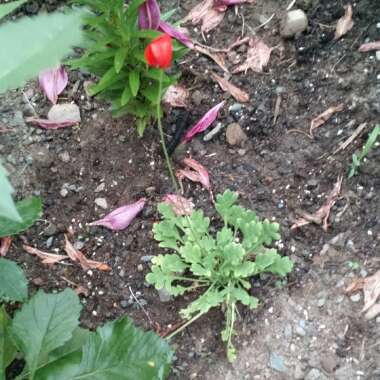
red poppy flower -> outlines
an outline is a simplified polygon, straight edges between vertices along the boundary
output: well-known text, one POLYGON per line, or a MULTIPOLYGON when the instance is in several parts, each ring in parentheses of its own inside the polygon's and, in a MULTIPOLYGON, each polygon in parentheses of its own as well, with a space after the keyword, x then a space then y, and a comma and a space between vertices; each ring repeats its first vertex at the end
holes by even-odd
POLYGON ((170 67, 173 57, 173 47, 172 40, 170 36, 165 34, 155 39, 146 47, 144 55, 147 62, 149 66, 156 67, 163 69, 170 67))

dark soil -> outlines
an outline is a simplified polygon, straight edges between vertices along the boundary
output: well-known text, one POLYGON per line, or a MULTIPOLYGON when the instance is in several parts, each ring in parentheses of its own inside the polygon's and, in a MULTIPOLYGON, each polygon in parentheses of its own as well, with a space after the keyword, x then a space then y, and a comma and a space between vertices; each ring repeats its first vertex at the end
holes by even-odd
MULTIPOLYGON (((171 379, 295 379, 298 365, 307 377, 311 368, 319 368, 327 379, 339 379, 339 370, 351 364, 352 370, 341 371, 345 379, 380 379, 379 323, 365 320, 359 312, 361 304, 353 304, 347 296, 342 304, 334 301, 343 294, 343 288, 335 288, 337 282, 350 283, 355 272, 346 264, 350 261, 360 263, 361 275, 372 274, 379 268, 380 214, 380 150, 376 146, 353 179, 346 179, 352 154, 363 145, 371 129, 380 119, 380 64, 371 53, 359 53, 358 48, 363 42, 380 40, 380 1, 359 0, 354 8, 354 28, 340 41, 333 40, 334 25, 344 12, 341 1, 322 0, 297 1, 309 15, 308 31, 296 39, 284 40, 278 35, 278 18, 290 1, 257 1, 256 5, 239 6, 239 13, 230 8, 223 23, 207 37, 207 45, 226 48, 240 36, 244 19, 244 34, 249 35, 275 11, 274 20, 255 32, 270 46, 276 46, 266 72, 262 74, 250 72, 231 76, 233 83, 250 93, 251 101, 242 107, 225 95, 209 76, 211 70, 222 74, 216 65, 205 57, 190 52, 178 67, 183 73, 181 83, 192 89, 191 121, 195 121, 212 106, 223 99, 228 101, 218 120, 225 126, 236 121, 247 133, 248 139, 241 147, 228 146, 223 131, 209 143, 197 138, 188 145, 186 152, 209 169, 215 194, 228 188, 239 192, 242 204, 255 210, 259 216, 279 221, 283 238, 278 246, 282 254, 290 256, 296 263, 295 270, 279 288, 275 277, 257 278, 252 292, 263 301, 261 306, 255 313, 241 308, 237 329, 240 333, 237 346, 242 358, 232 367, 227 365, 220 335, 223 319, 222 311, 214 310, 191 326, 173 341, 177 357, 171 379), (291 353, 291 336, 287 346, 279 349, 274 332, 290 321, 305 317, 295 305, 301 305, 313 315, 314 321, 322 321, 332 333, 320 337, 315 347, 298 340, 297 352, 291 353), (294 231, 289 230, 300 209, 313 212, 321 206, 340 175, 344 177, 341 197, 333 208, 327 234, 320 226, 310 225, 294 231), (344 103, 344 110, 318 129, 313 140, 306 136, 312 119, 330 107, 344 103), (338 363, 328 376, 322 365, 318 366, 310 362, 313 353, 322 353, 333 340, 338 363), (285 356, 288 372, 274 371, 269 367, 267 354, 275 349, 285 356), (363 121, 368 124, 364 132, 345 150, 333 155, 340 142, 346 140, 363 121), (336 236, 340 236, 339 254, 320 259, 321 248, 336 236), (331 290, 332 301, 327 312, 306 306, 331 290), (278 95, 281 99, 280 113, 275 123, 273 115, 278 95), (334 332, 347 325, 345 336, 335 336, 334 332)), ((89 78, 81 73, 70 73, 71 82, 60 100, 75 101, 81 108, 83 122, 80 127, 54 131, 44 131, 25 125, 23 118, 31 109, 25 102, 26 96, 40 115, 50 106, 33 82, 22 92, 10 92, 0 100, 1 122, 12 131, 0 134, 0 155, 7 157, 7 164, 19 197, 38 193, 44 201, 44 218, 23 235, 29 244, 48 251, 63 251, 65 233, 69 231, 73 242, 90 258, 105 262, 113 268, 109 273, 93 270, 86 273, 77 265, 55 265, 49 268, 22 250, 22 239, 15 239, 8 256, 21 264, 31 282, 31 293, 39 287, 47 291, 60 290, 70 285, 67 280, 88 289, 88 296, 83 296, 82 326, 92 328, 126 313, 144 328, 160 327, 162 332, 180 321, 178 311, 192 299, 187 296, 163 302, 154 288, 147 286, 144 279, 149 270, 147 257, 160 252, 151 232, 153 223, 159 219, 155 208, 162 196, 173 190, 162 158, 157 131, 151 127, 142 139, 137 137, 132 120, 112 120, 107 105, 85 96, 83 85, 89 78), (118 233, 85 225, 106 213, 93 202, 99 197, 106 198, 109 210, 144 197, 148 197, 148 205, 127 230, 118 233), (132 296, 131 291, 138 297, 156 326, 151 326, 146 316, 132 296), (105 183, 104 190, 94 193, 101 183, 105 183), (63 187, 69 191, 65 197, 61 196, 63 187)), ((208 193, 192 183, 185 182, 185 195, 210 216, 214 215, 208 193)), ((180 111, 172 110, 164 120, 169 135, 173 134, 180 111)), ((197 1, 187 0, 166 5, 179 5, 179 15, 185 15, 197 1)), ((246 46, 242 45, 236 52, 244 59, 246 46)), ((192 28, 192 33, 200 42, 203 38, 192 28)))

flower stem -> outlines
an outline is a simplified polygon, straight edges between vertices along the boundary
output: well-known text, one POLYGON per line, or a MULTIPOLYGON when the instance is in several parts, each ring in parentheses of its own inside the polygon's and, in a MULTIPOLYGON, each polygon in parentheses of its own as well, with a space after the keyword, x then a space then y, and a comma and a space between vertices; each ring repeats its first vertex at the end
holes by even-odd
POLYGON ((204 312, 201 312, 197 314, 192 318, 185 323, 180 327, 165 338, 165 339, 169 340, 183 330, 189 325, 192 323, 204 314, 204 312))
POLYGON ((164 136, 161 119, 161 97, 164 71, 160 69, 159 82, 158 96, 157 103, 157 122, 160 135, 160 138, 162 147, 171 179, 176 193, 177 191, 178 193, 178 186, 173 170, 170 158, 167 149, 164 136))

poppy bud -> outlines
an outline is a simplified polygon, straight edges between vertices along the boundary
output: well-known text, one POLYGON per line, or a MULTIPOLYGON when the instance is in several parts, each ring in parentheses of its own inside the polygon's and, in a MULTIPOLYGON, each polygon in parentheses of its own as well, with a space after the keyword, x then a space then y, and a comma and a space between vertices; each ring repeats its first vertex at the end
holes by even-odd
POLYGON ((173 57, 173 47, 172 40, 170 36, 165 34, 155 39, 146 47, 144 55, 147 62, 149 66, 156 67, 163 69, 170 67, 173 57))

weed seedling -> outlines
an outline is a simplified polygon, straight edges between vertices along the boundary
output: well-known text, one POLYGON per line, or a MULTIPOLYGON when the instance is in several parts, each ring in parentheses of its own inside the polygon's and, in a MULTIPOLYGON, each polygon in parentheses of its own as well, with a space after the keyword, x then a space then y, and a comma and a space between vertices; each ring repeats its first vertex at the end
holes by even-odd
POLYGON ((292 270, 293 264, 288 257, 281 257, 275 249, 266 248, 274 241, 280 238, 278 224, 259 220, 255 213, 235 204, 238 197, 236 193, 227 190, 223 195, 218 195, 215 205, 217 211, 225 224, 214 236, 209 232, 210 220, 202 211, 195 211, 189 216, 177 216, 168 204, 159 204, 159 210, 163 218, 161 222, 155 224, 153 230, 155 239, 159 242, 160 247, 172 250, 176 253, 155 256, 152 260, 153 264, 151 272, 146 277, 148 283, 153 284, 156 289, 164 289, 173 296, 178 296, 191 291, 203 291, 201 295, 179 313, 187 321, 167 338, 171 338, 214 307, 221 307, 225 315, 225 327, 221 334, 223 340, 226 344, 227 357, 231 361, 235 360, 236 354, 232 339, 236 332, 234 327, 238 314, 237 306, 239 302, 253 310, 258 306, 258 299, 250 294, 251 278, 266 271, 283 277, 292 270))

